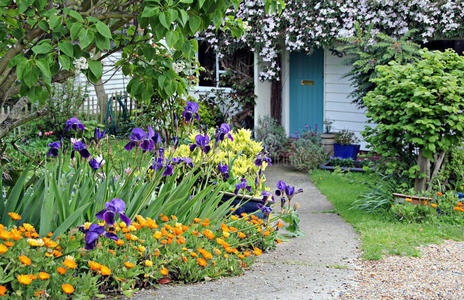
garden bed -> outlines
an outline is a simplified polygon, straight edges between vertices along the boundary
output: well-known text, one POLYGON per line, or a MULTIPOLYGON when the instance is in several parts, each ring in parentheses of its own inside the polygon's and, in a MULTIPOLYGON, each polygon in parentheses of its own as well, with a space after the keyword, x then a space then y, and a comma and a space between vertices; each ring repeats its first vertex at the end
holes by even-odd
MULTIPOLYGON (((366 164, 364 159, 364 161, 360 161, 356 160, 357 161, 351 161, 352 166, 344 165, 342 163, 342 165, 335 163, 335 159, 332 159, 320 165, 319 168, 323 170, 331 171, 331 172, 335 170, 341 170, 353 172, 366 172, 365 166, 367 166, 367 162, 366 164)), ((342 160, 339 159, 339 161, 344 161, 344 159, 342 160)))

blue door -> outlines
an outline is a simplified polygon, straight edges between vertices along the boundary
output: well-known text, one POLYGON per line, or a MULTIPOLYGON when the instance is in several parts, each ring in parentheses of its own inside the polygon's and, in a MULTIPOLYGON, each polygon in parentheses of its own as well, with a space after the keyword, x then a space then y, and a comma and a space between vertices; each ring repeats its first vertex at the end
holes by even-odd
POLYGON ((317 127, 320 132, 323 128, 323 89, 324 55, 323 49, 317 49, 311 56, 304 53, 290 53, 290 133, 293 137, 296 131, 300 132, 305 129, 305 126, 310 126, 313 130, 317 127))

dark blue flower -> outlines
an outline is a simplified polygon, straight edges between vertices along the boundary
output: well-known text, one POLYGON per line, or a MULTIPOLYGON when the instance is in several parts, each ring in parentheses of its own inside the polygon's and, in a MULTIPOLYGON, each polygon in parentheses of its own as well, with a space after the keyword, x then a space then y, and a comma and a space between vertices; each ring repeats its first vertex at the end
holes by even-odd
POLYGON ((269 215, 272 211, 272 208, 268 206, 264 205, 260 203, 258 203, 257 206, 265 215, 269 215))
POLYGON ((163 175, 164 176, 171 176, 173 173, 173 168, 172 164, 168 163, 167 165, 166 163, 165 169, 163 175))
POLYGON ((210 151, 211 147, 209 144, 209 142, 210 140, 208 135, 206 133, 204 136, 199 134, 195 138, 195 142, 197 143, 190 145, 190 151, 192 151, 193 152, 196 147, 198 147, 206 154, 210 151))
POLYGON ((163 168, 164 159, 163 157, 159 157, 154 159, 152 165, 151 164, 150 169, 154 170, 155 171, 156 171, 163 168))
POLYGON ((156 145, 161 145, 163 142, 163 140, 159 132, 157 132, 153 135, 152 139, 156 145))
POLYGON ((280 180, 279 182, 278 180, 277 186, 277 190, 275 192, 276 196, 280 196, 284 194, 285 193, 286 183, 280 180))
POLYGON ((199 117, 198 112, 199 107, 198 103, 187 101, 186 105, 182 114, 182 117, 186 120, 184 121, 188 122, 193 119, 194 116, 198 122, 199 121, 199 117))
POLYGON ((48 144, 49 148, 50 147, 48 154, 48 156, 52 156, 57 157, 59 152, 59 150, 61 147, 61 143, 59 142, 53 142, 48 144))
POLYGON ((274 199, 271 193, 272 192, 267 191, 263 191, 261 195, 263 196, 263 202, 269 201, 274 202, 274 199))
POLYGON ((68 131, 71 129, 75 130, 75 131, 79 130, 83 131, 85 128, 83 124, 82 124, 80 120, 74 117, 73 117, 66 121, 65 127, 66 125, 65 130, 68 131))
POLYGON ((225 180, 227 180, 229 177, 228 169, 228 165, 226 164, 222 165, 220 162, 218 165, 218 169, 221 174, 223 175, 225 180))
POLYGON ((183 157, 182 160, 184 163, 192 168, 194 167, 192 160, 192 159, 185 157, 183 157))
POLYGON ((123 147, 128 151, 132 150, 135 147, 139 145, 139 144, 143 142, 147 134, 143 129, 139 128, 134 128, 129 136, 130 142, 123 147))
POLYGON ((220 126, 219 130, 217 130, 215 135, 216 141, 216 142, 224 140, 226 135, 227 135, 228 138, 233 141, 233 138, 230 133, 230 128, 228 124, 224 123, 220 126))
POLYGON ((131 221, 124 213, 125 207, 125 203, 122 199, 115 198, 110 201, 105 203, 105 209, 101 211, 96 214, 97 219, 104 220, 106 224, 111 226, 115 223, 114 219, 117 214, 119 214, 120 219, 128 225, 132 222, 131 221))
POLYGON ((155 143, 153 139, 153 138, 155 135, 154 131, 153 130, 149 125, 147 128, 148 129, 148 133, 145 138, 140 145, 140 147, 144 152, 147 151, 152 152, 154 148, 155 143))
POLYGON ((73 150, 79 152, 81 156, 81 157, 86 159, 90 157, 90 153, 89 152, 86 148, 86 146, 82 141, 78 141, 73 144, 73 150))
POLYGON ((101 131, 100 130, 99 128, 95 128, 94 133, 94 139, 96 142, 97 144, 105 135, 105 130, 101 131))
POLYGON ((104 162, 103 158, 99 157, 95 158, 90 159, 89 164, 92 169, 96 171, 97 170, 99 169, 104 162))
POLYGON ((117 235, 114 233, 105 231, 105 228, 96 224, 91 224, 88 229, 82 227, 78 229, 85 234, 85 249, 90 250, 94 249, 99 238, 102 235, 106 236, 106 237, 117 241, 118 239, 117 235))
POLYGON ((254 162, 255 165, 261 167, 263 163, 264 162, 268 163, 271 167, 272 165, 272 161, 267 155, 262 153, 258 153, 256 160, 254 162))
POLYGON ((289 199, 293 196, 295 192, 295 188, 289 185, 287 185, 285 189, 285 193, 289 199))
POLYGON ((235 186, 235 191, 233 192, 237 195, 239 191, 243 189, 244 190, 248 190, 248 192, 251 192, 251 188, 250 185, 249 187, 245 178, 242 178, 240 183, 235 186))

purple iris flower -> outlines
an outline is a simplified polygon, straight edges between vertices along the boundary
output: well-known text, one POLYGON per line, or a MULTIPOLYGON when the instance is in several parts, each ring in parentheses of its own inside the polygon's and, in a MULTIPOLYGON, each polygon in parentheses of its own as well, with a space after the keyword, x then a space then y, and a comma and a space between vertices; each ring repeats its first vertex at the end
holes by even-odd
POLYGON ((116 241, 119 239, 115 233, 105 231, 105 228, 96 224, 91 224, 88 230, 81 227, 81 228, 78 229, 85 234, 85 248, 86 250, 90 250, 94 249, 99 238, 102 234, 103 235, 107 237, 116 241))
POLYGON ((179 138, 177 137, 173 137, 172 139, 174 148, 176 148, 177 147, 179 142, 179 138))
POLYGON ((86 145, 81 141, 77 141, 77 142, 73 144, 73 150, 79 152, 82 158, 86 159, 90 157, 90 153, 89 152, 86 148, 86 145))
POLYGON ((272 192, 267 191, 263 191, 261 195, 263 196, 263 202, 269 201, 274 202, 274 199, 271 193, 272 192))
POLYGON ((295 188, 289 185, 287 185, 285 189, 285 194, 286 194, 288 198, 290 198, 294 195, 295 191, 295 188))
POLYGON ((128 151, 132 150, 135 147, 139 145, 143 142, 147 134, 143 129, 139 128, 134 128, 129 136, 130 142, 123 147, 128 151))
POLYGON ((179 157, 173 157, 172 159, 171 157, 171 161, 173 164, 177 164, 176 165, 180 163, 182 159, 179 157))
POLYGON ((196 144, 194 144, 190 145, 190 150, 192 153, 197 146, 200 147, 202 151, 206 154, 210 151, 211 147, 209 144, 209 142, 210 140, 208 135, 206 133, 204 136, 199 134, 195 138, 196 144))
POLYGON ((222 165, 220 162, 218 165, 218 169, 221 174, 223 174, 225 180, 227 180, 229 177, 228 169, 228 165, 226 164, 222 165))
POLYGON ((186 105, 182 114, 182 117, 186 120, 184 121, 188 122, 193 119, 194 116, 198 122, 199 120, 199 116, 198 111, 199 107, 198 103, 187 101, 186 105))
POLYGON ((192 159, 185 157, 183 157, 182 160, 184 163, 192 168, 194 167, 192 160, 192 159))
POLYGON ((250 185, 249 187, 245 178, 242 178, 240 183, 235 186, 236 187, 234 193, 235 194, 237 195, 240 189, 241 191, 241 189, 245 190, 245 189, 249 191, 247 192, 251 192, 251 188, 250 185))
POLYGON ((262 167, 263 162, 267 162, 271 167, 272 165, 272 161, 266 154, 258 153, 256 160, 254 162, 255 165, 260 167, 261 165, 262 167))
POLYGON ((61 147, 61 146, 60 142, 51 142, 53 143, 49 143, 48 145, 50 148, 48 153, 48 157, 49 156, 53 155, 51 156, 57 157, 59 152, 59 150, 61 147))
POLYGON ((163 175, 164 176, 171 176, 173 173, 173 168, 172 164, 168 163, 167 165, 166 163, 165 169, 163 175))
POLYGON ((152 137, 153 142, 157 145, 162 144, 163 142, 163 140, 159 132, 156 132, 152 137))
POLYGON ((91 160, 90 158, 89 164, 92 169, 96 171, 97 170, 99 169, 104 162, 103 158, 100 158, 100 160, 95 159, 97 158, 92 158, 91 160))
POLYGON ((153 170, 156 171, 163 168, 164 158, 162 157, 157 157, 159 158, 155 158, 152 164, 153 165, 149 168, 153 170))
POLYGON ((284 194, 285 193, 286 185, 287 187, 286 183, 280 180, 279 182, 278 180, 277 186, 277 190, 275 192, 276 196, 280 196, 284 194))
POLYGON ((148 129, 148 133, 146 137, 142 142, 140 145, 140 147, 144 152, 147 151, 152 152, 154 148, 154 144, 155 144, 154 140, 152 139, 155 135, 154 131, 153 130, 149 125, 147 128, 148 129))
POLYGON ((83 131, 85 128, 83 124, 82 124, 80 120, 74 117, 73 117, 66 121, 65 127, 66 125, 65 130, 68 131, 71 129, 75 130, 75 131, 79 130, 83 131))
POLYGON ((219 130, 217 130, 215 136, 216 140, 216 144, 219 141, 224 141, 226 134, 228 138, 233 141, 233 138, 230 133, 230 128, 228 124, 224 123, 220 126, 219 130))
POLYGON ((94 138, 97 144, 105 135, 105 130, 102 131, 101 132, 99 128, 95 128, 94 133, 94 138))
POLYGON ((260 203, 258 203, 257 206, 265 215, 269 215, 272 211, 272 208, 268 206, 264 205, 260 203))
POLYGON ((125 207, 125 203, 122 199, 115 198, 110 201, 105 203, 105 209, 97 213, 96 216, 97 219, 104 220, 106 224, 112 226, 115 222, 114 218, 118 214, 119 214, 119 218, 128 225, 132 222, 131 221, 124 213, 125 207))

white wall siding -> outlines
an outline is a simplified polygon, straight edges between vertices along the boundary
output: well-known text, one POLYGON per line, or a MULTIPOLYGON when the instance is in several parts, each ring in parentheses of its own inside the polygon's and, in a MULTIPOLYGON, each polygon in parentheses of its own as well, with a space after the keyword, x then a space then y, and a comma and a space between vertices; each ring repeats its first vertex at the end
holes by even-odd
POLYGON ((258 56, 255 52, 254 57, 254 82, 255 86, 254 88, 254 92, 257 97, 255 101, 254 117, 255 127, 256 128, 258 127, 258 123, 259 119, 266 116, 270 116, 271 111, 270 107, 271 107, 271 81, 263 81, 259 80, 260 65, 258 56))
MULTIPOLYGON (((362 140, 361 132, 367 124, 367 119, 365 115, 364 110, 358 109, 349 96, 352 88, 348 78, 344 78, 344 75, 348 72, 350 68, 344 64, 344 59, 333 55, 326 49, 324 53, 324 119, 327 120, 333 121, 332 127, 332 131, 338 131, 344 129, 354 131, 357 136, 362 140)), ((362 141, 361 146, 362 149, 366 149, 366 143, 362 141)))

